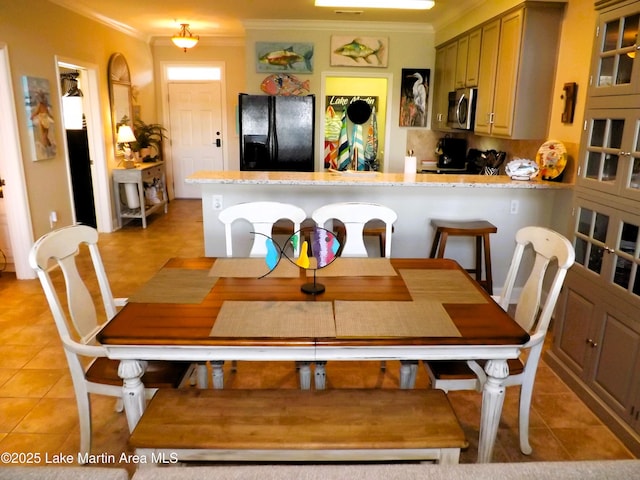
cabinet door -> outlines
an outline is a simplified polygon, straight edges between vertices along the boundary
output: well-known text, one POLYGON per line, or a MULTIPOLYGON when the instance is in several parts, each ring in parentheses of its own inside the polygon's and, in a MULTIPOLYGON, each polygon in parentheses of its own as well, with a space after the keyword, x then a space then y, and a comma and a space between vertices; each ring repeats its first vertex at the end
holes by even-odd
POLYGON ((599 328, 599 335, 592 346, 598 353, 594 371, 592 386, 602 399, 621 416, 630 415, 630 410, 634 403, 634 396, 638 373, 632 367, 637 364, 640 348, 640 334, 632 328, 634 320, 627 317, 614 306, 606 303, 602 305, 607 309, 602 316, 599 328))
POLYGON ((482 33, 482 29, 476 29, 469 34, 466 73, 465 85, 468 87, 474 87, 478 85, 479 68, 482 33))
POLYGON ((623 95, 640 92, 640 75, 638 63, 638 35, 640 24, 640 7, 636 1, 629 5, 604 13, 600 17, 596 33, 592 74, 589 91, 589 96, 616 95, 623 95))
POLYGON ((446 45, 437 49, 436 54, 435 92, 434 105, 432 117, 432 128, 440 130, 448 130, 447 122, 448 106, 448 94, 455 89, 455 72, 457 57, 458 45, 457 41, 446 45))
POLYGON ((581 151, 581 159, 577 183, 579 185, 635 200, 640 200, 640 112, 636 109, 592 109, 587 111, 581 151))
POLYGON ((518 68, 519 64, 522 33, 523 11, 519 10, 504 17, 501 22, 499 49, 498 53, 493 112, 494 113, 492 133, 501 136, 511 136, 513 128, 513 118, 515 109, 516 87, 518 80, 518 68))
POLYGON ((496 81, 497 62, 498 60, 497 54, 500 37, 500 20, 499 19, 485 25, 482 29, 482 36, 478 82, 478 94, 476 106, 475 133, 491 133, 491 128, 493 117, 493 103, 496 81))
POLYGON ((456 89, 463 88, 466 86, 467 70, 467 62, 469 47, 469 36, 464 36, 458 40, 457 51, 457 55, 455 73, 455 79, 454 83, 456 89))
POLYGON ((581 379, 586 380, 589 376, 594 353, 593 344, 592 326, 597 307, 593 300, 595 292, 592 291, 593 287, 587 283, 583 278, 570 270, 565 281, 559 311, 561 311, 555 331, 553 349, 568 367, 572 369, 581 379))

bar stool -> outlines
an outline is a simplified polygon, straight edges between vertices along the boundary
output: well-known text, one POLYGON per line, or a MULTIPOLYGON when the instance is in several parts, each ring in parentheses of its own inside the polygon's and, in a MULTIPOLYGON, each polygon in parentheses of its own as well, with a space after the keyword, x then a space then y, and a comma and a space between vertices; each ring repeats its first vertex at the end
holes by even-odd
POLYGON ((475 273, 475 278, 485 289, 489 294, 493 295, 493 290, 490 245, 490 233, 497 233, 497 227, 486 220, 455 221, 432 219, 431 224, 435 231, 433 242, 431 247, 430 258, 443 258, 448 236, 456 236, 475 237, 475 268, 465 270, 470 273, 475 273), (482 280, 482 252, 484 246, 485 280, 482 280))

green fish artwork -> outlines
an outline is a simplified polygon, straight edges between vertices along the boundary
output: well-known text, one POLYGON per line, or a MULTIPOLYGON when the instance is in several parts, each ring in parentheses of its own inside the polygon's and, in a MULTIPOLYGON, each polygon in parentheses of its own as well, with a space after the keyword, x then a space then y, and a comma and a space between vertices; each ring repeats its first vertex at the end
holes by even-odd
POLYGON ((387 60, 387 50, 385 46, 385 39, 381 38, 353 38, 345 44, 344 41, 345 37, 332 37, 332 65, 342 65, 346 66, 350 65, 371 66, 377 66, 382 67, 386 66, 387 60), (337 40, 342 38, 342 41, 337 40))
POLYGON ((286 45, 274 43, 259 42, 256 46, 257 68, 258 72, 281 72, 285 71, 294 72, 313 72, 313 67, 312 63, 313 55, 313 46, 310 44, 300 44, 286 45))

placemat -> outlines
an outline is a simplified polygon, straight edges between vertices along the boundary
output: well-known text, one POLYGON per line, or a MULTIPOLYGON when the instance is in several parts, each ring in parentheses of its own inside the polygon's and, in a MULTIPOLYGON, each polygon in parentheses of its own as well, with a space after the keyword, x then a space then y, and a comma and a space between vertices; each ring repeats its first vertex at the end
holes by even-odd
POLYGON ((460 333, 441 303, 433 301, 378 301, 374 302, 352 301, 335 301, 335 311, 336 337, 461 337, 460 333))
POLYGON ((399 271, 411 295, 414 300, 428 300, 437 301, 441 303, 458 303, 467 304, 486 303, 487 301, 483 295, 476 289, 464 272, 455 270, 433 269, 401 269, 399 271))
POLYGON ((144 285, 129 297, 128 301, 135 303, 166 303, 189 304, 197 304, 201 303, 211 290, 218 279, 209 276, 207 270, 199 270, 175 268, 164 268, 157 273, 144 285))
POLYGON ((281 301, 225 301, 222 306, 210 335, 216 337, 334 337, 336 332, 331 302, 281 301))
MULTIPOLYGON (((397 276, 396 272, 388 258, 363 258, 341 257, 336 259, 326 267, 316 270, 316 277, 332 277, 355 276, 397 276)), ((313 270, 307 270, 307 276, 313 276, 313 270)))
MULTIPOLYGON (((217 258, 208 275, 215 277, 257 278, 264 276, 269 270, 264 258, 217 258)), ((282 258, 274 270, 267 276, 274 277, 299 277, 300 273, 300 268, 285 258, 282 258)))

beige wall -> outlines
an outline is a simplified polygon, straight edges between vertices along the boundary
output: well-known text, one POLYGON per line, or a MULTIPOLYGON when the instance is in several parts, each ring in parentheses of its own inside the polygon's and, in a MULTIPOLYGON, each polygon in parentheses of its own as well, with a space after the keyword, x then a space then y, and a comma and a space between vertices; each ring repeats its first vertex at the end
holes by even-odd
MULTIPOLYGON (((311 93, 316 94, 316 145, 321 145, 323 130, 324 113, 320 96, 322 88, 321 81, 322 71, 332 73, 392 74, 391 86, 392 92, 389 122, 390 130, 390 140, 387 150, 388 163, 383 169, 388 172, 403 172, 408 132, 415 129, 398 126, 401 82, 400 76, 402 68, 430 68, 432 81, 435 56, 433 31, 425 26, 407 25, 400 27, 384 24, 366 30, 356 22, 317 23, 313 22, 271 22, 263 25, 248 25, 246 35, 247 54, 246 59, 246 93, 260 93, 260 83, 268 74, 255 72, 255 42, 264 41, 291 42, 306 42, 314 44, 313 73, 308 75, 296 75, 302 80, 310 80, 311 93), (330 67, 330 41, 331 35, 345 35, 362 36, 389 36, 389 60, 387 68, 369 67, 330 67)), ((322 165, 322 159, 316 158, 316 170, 322 165)))
POLYGON ((107 78, 107 67, 109 58, 114 51, 123 53, 129 64, 133 80, 139 90, 139 100, 151 117, 155 117, 155 92, 150 49, 146 42, 131 37, 43 0, 0 0, 0 41, 7 44, 16 100, 16 107, 26 183, 35 238, 50 230, 49 212, 55 209, 58 213, 58 226, 72 224, 71 201, 68 188, 67 169, 63 144, 63 132, 60 121, 61 117, 56 74, 56 57, 96 65, 99 69, 101 111, 103 110, 105 147, 110 169, 116 164, 113 152, 107 78), (55 158, 33 162, 31 158, 26 114, 22 94, 22 79, 24 75, 48 79, 51 87, 54 119, 58 149, 55 158))

